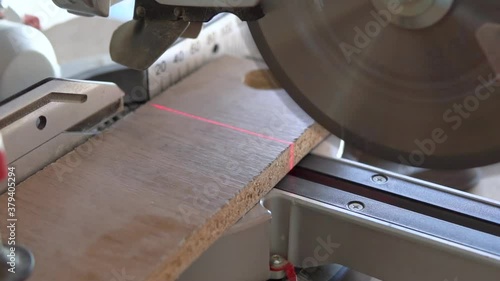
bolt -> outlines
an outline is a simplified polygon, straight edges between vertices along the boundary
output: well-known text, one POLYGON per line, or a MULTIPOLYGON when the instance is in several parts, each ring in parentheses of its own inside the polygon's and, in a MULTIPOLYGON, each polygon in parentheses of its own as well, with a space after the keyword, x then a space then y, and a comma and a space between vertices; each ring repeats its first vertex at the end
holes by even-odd
POLYGON ((351 210, 356 211, 360 211, 364 209, 365 207, 363 203, 359 202, 358 202, 354 201, 356 202, 351 202, 348 204, 348 208, 351 210))
POLYGON ((286 259, 279 255, 272 255, 270 258, 270 272, 269 279, 272 280, 281 280, 285 278, 286 276, 286 271, 284 267, 288 262, 286 259))
POLYGON ((285 259, 279 255, 272 255, 270 259, 272 267, 273 266, 278 267, 284 263, 285 261, 285 259))
POLYGON ((380 174, 375 174, 377 175, 372 176, 372 181, 378 184, 383 184, 387 182, 388 181, 388 177, 384 175, 380 174))

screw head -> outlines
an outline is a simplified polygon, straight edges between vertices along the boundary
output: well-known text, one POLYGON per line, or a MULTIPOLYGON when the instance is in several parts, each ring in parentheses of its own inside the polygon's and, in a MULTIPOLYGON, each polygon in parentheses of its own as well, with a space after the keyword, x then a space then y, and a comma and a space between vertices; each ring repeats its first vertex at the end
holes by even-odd
POLYGON ((351 210, 356 211, 360 211, 364 209, 365 207, 363 203, 359 202, 358 202, 354 201, 356 202, 351 202, 348 204, 348 208, 351 210))
POLYGON ((380 174, 377 174, 372 176, 372 181, 378 184, 383 184, 387 182, 388 181, 388 177, 384 175, 380 174))

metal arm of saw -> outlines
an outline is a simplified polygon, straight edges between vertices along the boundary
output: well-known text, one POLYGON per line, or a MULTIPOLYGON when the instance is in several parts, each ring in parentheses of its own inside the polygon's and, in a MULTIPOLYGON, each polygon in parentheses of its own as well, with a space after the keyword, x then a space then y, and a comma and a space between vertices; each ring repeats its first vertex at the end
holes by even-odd
MULTIPOLYGON (((244 21, 255 21, 265 16, 260 5, 261 0, 136 0, 133 19, 119 27, 114 33, 111 42, 110 51, 112 59, 116 62, 133 69, 144 70, 151 66, 164 52, 182 36, 189 37, 196 37, 201 29, 201 23, 209 21, 219 13, 230 13, 234 14, 244 21)), ((110 6, 122 0, 53 0, 58 6, 67 9, 72 13, 89 16, 97 15, 107 17, 109 13, 110 6)))

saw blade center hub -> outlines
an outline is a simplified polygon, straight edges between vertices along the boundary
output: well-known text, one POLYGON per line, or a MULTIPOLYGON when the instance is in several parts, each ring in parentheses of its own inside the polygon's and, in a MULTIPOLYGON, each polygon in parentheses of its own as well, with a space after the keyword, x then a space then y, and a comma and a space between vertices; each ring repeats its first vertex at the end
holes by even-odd
POLYGON ((446 16, 453 6, 454 0, 371 0, 376 9, 380 12, 390 11, 392 15, 391 20, 392 23, 400 27, 408 29, 421 29, 433 26, 446 16))

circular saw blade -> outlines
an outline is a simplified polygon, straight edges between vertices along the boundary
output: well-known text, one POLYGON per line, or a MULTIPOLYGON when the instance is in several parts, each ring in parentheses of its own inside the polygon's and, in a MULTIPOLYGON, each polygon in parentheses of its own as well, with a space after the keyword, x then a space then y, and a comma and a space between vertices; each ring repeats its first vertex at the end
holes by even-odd
POLYGON ((407 6, 418 1, 374 0, 328 1, 318 0, 264 0, 262 4, 267 16, 248 25, 264 58, 275 75, 296 102, 318 122, 340 138, 366 152, 389 160, 408 165, 442 169, 466 168, 484 165, 500 161, 500 83, 496 80, 500 54, 495 53, 500 47, 500 27, 495 24, 500 18, 500 2, 496 0, 480 1, 457 0, 453 1, 432 0, 435 6, 429 7, 424 3, 413 10, 407 6), (388 3, 387 9, 380 8, 380 1, 388 3))

